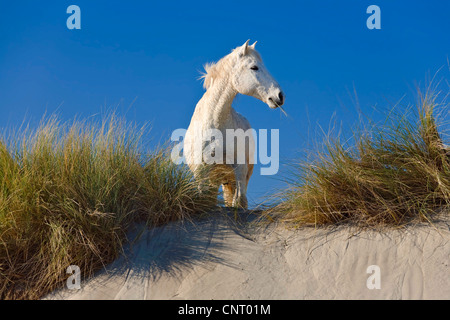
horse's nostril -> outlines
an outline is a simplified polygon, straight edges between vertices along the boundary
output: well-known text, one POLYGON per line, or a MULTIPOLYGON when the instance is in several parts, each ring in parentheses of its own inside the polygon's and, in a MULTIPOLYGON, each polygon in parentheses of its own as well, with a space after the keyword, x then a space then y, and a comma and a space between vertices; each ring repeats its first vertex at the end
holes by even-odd
POLYGON ((284 96, 282 92, 280 91, 278 95, 278 97, 281 103, 283 103, 284 99, 284 96))

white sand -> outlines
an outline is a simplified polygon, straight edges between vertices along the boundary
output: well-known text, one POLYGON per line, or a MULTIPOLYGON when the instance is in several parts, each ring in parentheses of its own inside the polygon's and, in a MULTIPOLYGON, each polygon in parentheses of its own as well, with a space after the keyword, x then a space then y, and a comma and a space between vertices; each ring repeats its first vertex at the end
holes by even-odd
POLYGON ((214 218, 194 223, 174 223, 144 233, 125 258, 120 258, 95 277, 81 284, 82 290, 62 290, 46 297, 50 299, 450 299, 450 224, 448 218, 432 227, 427 225, 412 226, 405 229, 380 232, 366 231, 353 234, 348 227, 315 230, 308 228, 295 231, 273 226, 266 228, 237 226, 233 219, 220 215, 214 218), (379 265, 381 289, 368 290, 366 282, 369 276, 366 269, 371 265, 379 265))

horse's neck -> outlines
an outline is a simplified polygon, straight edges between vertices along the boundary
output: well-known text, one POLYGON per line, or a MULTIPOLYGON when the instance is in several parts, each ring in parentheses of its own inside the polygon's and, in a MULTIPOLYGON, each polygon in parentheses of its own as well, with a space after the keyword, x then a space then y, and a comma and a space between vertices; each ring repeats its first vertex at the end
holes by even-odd
POLYGON ((204 95, 201 100, 201 112, 205 115, 207 120, 216 128, 221 128, 230 119, 231 115, 232 107, 232 103, 237 94, 237 93, 231 85, 226 79, 216 79, 204 95))

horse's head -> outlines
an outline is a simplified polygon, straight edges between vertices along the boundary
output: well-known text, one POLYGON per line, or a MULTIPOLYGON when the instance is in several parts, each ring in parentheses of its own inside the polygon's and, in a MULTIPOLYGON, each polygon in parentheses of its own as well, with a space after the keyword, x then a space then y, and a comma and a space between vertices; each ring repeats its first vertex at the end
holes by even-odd
POLYGON ((250 96, 252 96, 266 103, 269 107, 274 109, 284 104, 285 96, 276 80, 271 75, 264 65, 259 53, 255 49, 256 42, 252 45, 248 45, 249 39, 245 44, 233 50, 232 54, 235 55, 235 62, 231 78, 232 84, 237 92, 250 96))

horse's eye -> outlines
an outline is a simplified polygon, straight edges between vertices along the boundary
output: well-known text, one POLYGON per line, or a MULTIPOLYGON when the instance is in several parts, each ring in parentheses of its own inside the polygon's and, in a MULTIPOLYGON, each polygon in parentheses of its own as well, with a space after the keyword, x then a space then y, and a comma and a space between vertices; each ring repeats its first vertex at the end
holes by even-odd
POLYGON ((249 69, 254 70, 255 70, 255 71, 260 69, 256 66, 253 66, 249 69))

